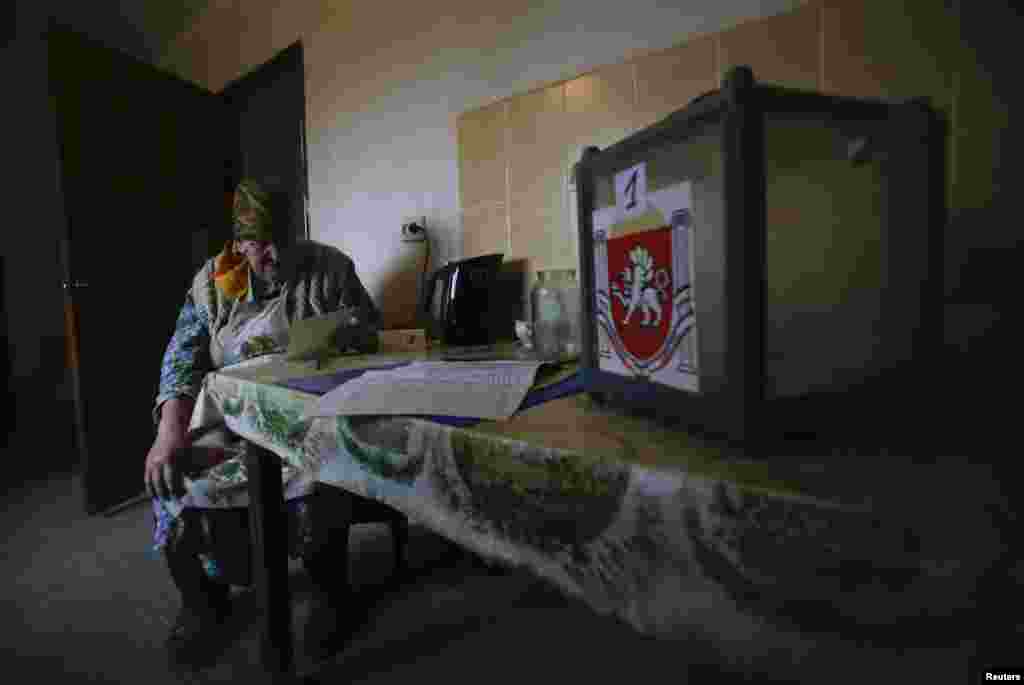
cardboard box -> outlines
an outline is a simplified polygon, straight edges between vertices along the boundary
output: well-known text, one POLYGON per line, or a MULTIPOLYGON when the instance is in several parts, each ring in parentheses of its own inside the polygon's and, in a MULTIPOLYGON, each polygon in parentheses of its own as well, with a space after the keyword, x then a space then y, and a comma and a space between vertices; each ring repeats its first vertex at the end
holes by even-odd
POLYGON ((427 349, 425 329, 401 329, 399 330, 391 330, 379 331, 380 353, 394 352, 423 351, 427 349))

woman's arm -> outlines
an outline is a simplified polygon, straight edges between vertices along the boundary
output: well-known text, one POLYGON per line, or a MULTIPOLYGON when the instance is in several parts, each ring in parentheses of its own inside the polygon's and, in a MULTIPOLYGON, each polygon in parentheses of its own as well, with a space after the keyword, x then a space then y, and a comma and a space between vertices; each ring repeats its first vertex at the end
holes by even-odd
POLYGON ((338 331, 338 339, 341 347, 355 349, 361 352, 375 352, 379 347, 378 333, 381 323, 381 313, 359 278, 352 260, 341 251, 331 248, 325 261, 324 281, 327 286, 326 301, 331 311, 347 309, 359 323, 345 330, 338 331))
POLYGON ((161 369, 160 384, 153 413, 154 422, 158 428, 156 438, 146 458, 144 472, 146 490, 150 497, 165 499, 184 495, 184 484, 181 470, 175 463, 175 456, 189 446, 188 427, 194 405, 204 375, 210 368, 209 345, 210 338, 208 320, 196 306, 190 292, 180 312, 174 332, 165 352, 161 369))
MULTIPOLYGON (((210 336, 208 319, 195 304, 191 293, 189 293, 180 311, 174 332, 164 354, 160 375, 159 389, 153 412, 154 425, 162 426, 162 410, 166 402, 178 398, 185 400, 190 414, 192 405, 199 393, 204 375, 211 369, 209 350, 210 336)), ((186 404, 177 403, 179 411, 186 404)), ((181 412, 175 411, 176 416, 181 412)))

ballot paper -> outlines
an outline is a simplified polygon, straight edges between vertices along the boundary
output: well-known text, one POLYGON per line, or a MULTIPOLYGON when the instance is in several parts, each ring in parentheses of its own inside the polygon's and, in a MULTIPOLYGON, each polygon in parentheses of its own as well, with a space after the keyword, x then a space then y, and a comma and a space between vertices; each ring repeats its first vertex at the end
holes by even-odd
POLYGON ((495 420, 509 419, 520 406, 533 383, 541 362, 531 361, 489 361, 485 362, 416 362, 391 370, 369 371, 322 396, 317 403, 305 412, 306 418, 345 415, 424 415, 468 417, 495 420))

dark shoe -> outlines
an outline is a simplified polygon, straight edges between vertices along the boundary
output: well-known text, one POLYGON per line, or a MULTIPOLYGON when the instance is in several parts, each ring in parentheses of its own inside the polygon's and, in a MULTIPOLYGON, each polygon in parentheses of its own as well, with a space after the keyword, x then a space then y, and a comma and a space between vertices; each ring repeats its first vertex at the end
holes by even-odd
POLYGON ((227 606, 200 610, 181 608, 166 640, 167 653, 172 670, 187 669, 196 670, 214 665, 224 646, 221 631, 229 614, 227 606))

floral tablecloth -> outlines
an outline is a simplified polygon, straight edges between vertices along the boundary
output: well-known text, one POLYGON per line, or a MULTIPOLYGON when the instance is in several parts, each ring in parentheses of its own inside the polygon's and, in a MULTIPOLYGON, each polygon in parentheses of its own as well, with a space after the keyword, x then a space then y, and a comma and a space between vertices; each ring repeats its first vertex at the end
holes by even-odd
MULTIPOLYGON (((963 513, 905 506, 906 496, 933 503, 944 496, 925 493, 910 462, 890 453, 868 458, 838 455, 757 461, 647 421, 596 406, 586 395, 572 392, 524 410, 507 422, 463 422, 456 426, 416 417, 300 418, 317 394, 300 390, 301 379, 409 361, 415 354, 340 359, 320 370, 278 359, 208 375, 196 413, 197 423, 223 421, 231 431, 280 455, 289 470, 384 502, 406 513, 412 520, 486 557, 529 569, 602 613, 612 613, 642 632, 667 637, 712 636, 737 644, 756 636, 762 647, 775 639, 793 650, 807 629, 875 629, 952 611, 965 602, 973 575, 962 542, 986 537, 963 513), (968 525, 969 533, 953 534, 947 524, 968 525)), ((572 368, 539 377, 550 388, 571 387, 572 368)), ((979 551, 974 565, 987 563, 979 551)))

